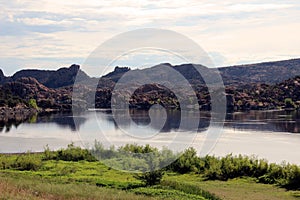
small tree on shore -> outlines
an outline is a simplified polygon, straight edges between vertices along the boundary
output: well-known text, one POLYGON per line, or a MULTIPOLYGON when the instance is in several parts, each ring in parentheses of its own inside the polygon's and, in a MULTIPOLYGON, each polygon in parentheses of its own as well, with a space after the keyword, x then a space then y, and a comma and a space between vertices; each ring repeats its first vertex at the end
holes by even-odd
POLYGON ((35 99, 30 99, 28 102, 29 107, 31 108, 38 109, 37 103, 35 99))
POLYGON ((157 170, 155 171, 145 172, 141 174, 136 174, 135 177, 136 178, 139 180, 140 180, 147 186, 151 186, 156 185, 160 183, 163 177, 164 173, 162 170, 157 170))

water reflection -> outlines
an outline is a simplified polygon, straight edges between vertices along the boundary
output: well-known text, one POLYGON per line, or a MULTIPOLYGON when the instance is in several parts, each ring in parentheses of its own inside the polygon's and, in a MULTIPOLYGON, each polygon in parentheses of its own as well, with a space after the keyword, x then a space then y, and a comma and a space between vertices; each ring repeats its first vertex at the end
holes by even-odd
POLYGON ((47 124, 53 124, 58 125, 58 127, 71 129, 69 130, 73 131, 77 131, 78 130, 74 122, 74 118, 78 118, 76 120, 79 125, 79 127, 85 123, 88 119, 86 117, 80 116, 75 116, 71 113, 55 113, 57 114, 53 114, 49 115, 50 114, 35 115, 28 119, 24 121, 12 120, 10 120, 6 122, 1 122, 0 125, 0 132, 9 132, 13 128, 18 129, 21 124, 40 124, 38 125, 47 124))
MULTIPOLYGON (((271 132, 279 132, 300 133, 300 112, 296 111, 248 111, 250 112, 227 113, 224 128, 231 128, 237 130, 244 130, 260 132, 264 131, 271 132)), ((100 123, 108 123, 116 129, 120 129, 114 119, 110 110, 95 110, 97 111, 92 111, 78 115, 74 115, 71 113, 64 113, 34 116, 26 121, 22 122, 18 121, 9 121, 5 123, 0 123, 0 132, 10 132, 12 128, 18 130, 21 124, 41 125, 44 124, 50 125, 51 124, 57 125, 56 128, 67 129, 71 131, 77 131, 86 123, 96 116, 98 121, 103 121, 100 123), (76 120, 76 125, 74 121, 74 120, 76 120)), ((167 120, 160 132, 169 132, 178 130, 181 122, 181 118, 184 117, 190 120, 199 120, 199 116, 197 116, 192 112, 188 112, 182 113, 177 110, 167 110, 167 120)), ((150 122, 149 111, 133 109, 130 112, 130 116, 135 123, 140 126, 147 126, 150 122)), ((201 132, 207 130, 210 124, 210 112, 200 112, 200 119, 198 129, 201 132)), ((197 131, 195 130, 189 130, 189 124, 184 125, 180 131, 197 131)), ((129 128, 131 125, 128 121, 124 120, 122 125, 129 128)), ((155 129, 155 126, 151 128, 155 129)))
POLYGON ((228 127, 239 130, 265 131, 272 132, 283 132, 296 133, 300 133, 300 111, 248 111, 250 112, 231 113, 227 114, 225 123, 225 127, 228 127))
MULTIPOLYGON (((167 118, 165 123, 162 129, 158 129, 159 125, 157 125, 154 123, 152 128, 161 132, 169 132, 178 130, 181 131, 201 131, 199 132, 205 131, 209 127, 210 121, 210 116, 209 112, 201 112, 199 117, 195 113, 191 112, 181 112, 177 110, 167 110, 167 118), (190 130, 192 126, 192 121, 195 122, 195 120, 199 121, 198 126, 198 130, 190 130), (182 118, 189 119, 185 121, 190 121, 190 123, 182 124, 181 127, 182 130, 179 130, 180 124, 182 118)), ((130 116, 132 120, 133 121, 139 126, 147 126, 151 121, 148 110, 131 109, 130 112, 130 116)), ((115 121, 111 111, 109 110, 98 110, 98 115, 100 115, 106 119, 107 120, 114 124, 115 128, 118 129, 118 125, 115 121), (102 114, 105 113, 105 115, 102 114)), ((119 121, 123 123, 124 124, 118 124, 126 127, 130 127, 131 123, 127 120, 122 120, 124 121, 119 121)), ((161 111, 157 110, 155 114, 159 115, 161 111)), ((123 113, 119 113, 120 115, 123 113)))

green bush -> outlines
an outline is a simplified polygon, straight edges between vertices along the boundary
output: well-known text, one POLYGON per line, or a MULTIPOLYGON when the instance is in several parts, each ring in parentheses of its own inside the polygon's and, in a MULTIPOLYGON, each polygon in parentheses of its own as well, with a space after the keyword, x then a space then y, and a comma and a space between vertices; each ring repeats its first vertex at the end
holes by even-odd
POLYGON ((292 99, 290 98, 286 98, 284 101, 285 107, 288 108, 295 108, 296 106, 292 99))
POLYGON ((0 155, 0 169, 4 170, 7 169, 11 169, 14 162, 14 160, 12 156, 4 155, 0 155))
POLYGON ((56 160, 57 156, 57 153, 53 151, 52 152, 47 144, 46 147, 45 146, 44 151, 42 155, 42 160, 56 160))
POLYGON ((141 154, 153 152, 157 152, 158 150, 157 148, 153 147, 152 147, 148 144, 145 145, 145 146, 134 144, 127 144, 124 146, 119 148, 119 151, 122 151, 132 153, 137 153, 141 154))
POLYGON ((29 107, 31 108, 38 109, 38 107, 35 99, 30 99, 28 102, 29 107))
POLYGON ((285 170, 285 175, 284 179, 286 182, 281 183, 281 187, 282 186, 288 189, 295 189, 299 190, 300 188, 300 168, 298 166, 294 165, 288 165, 285 170))
POLYGON ((108 149, 104 149, 106 148, 100 143, 101 142, 95 141, 94 147, 90 150, 91 153, 96 159, 101 160, 106 159, 110 159, 116 157, 116 156, 118 153, 114 146, 112 146, 108 149))
POLYGON ((107 149, 100 143, 96 141, 94 146, 91 151, 91 154, 96 157, 99 161, 104 162, 108 165, 120 170, 135 171, 135 172, 142 171, 153 171, 158 170, 168 165, 175 160, 175 156, 172 151, 162 147, 162 150, 157 150, 159 149, 149 146, 151 145, 146 145, 128 144, 117 149, 113 146, 107 149))
POLYGON ((12 164, 12 168, 23 171, 28 171, 30 170, 35 171, 39 169, 42 165, 42 161, 40 157, 29 153, 28 153, 24 155, 19 155, 16 159, 14 163, 12 164))
POLYGON ((82 160, 91 161, 95 161, 96 159, 92 156, 90 151, 86 149, 83 149, 79 147, 74 146, 74 144, 73 143, 68 145, 67 149, 62 149, 57 151, 56 160, 73 161, 78 161, 82 160))
POLYGON ((195 149, 194 148, 190 148, 186 150, 185 151, 175 162, 171 164, 168 168, 169 169, 175 172, 181 173, 182 174, 192 172, 197 172, 202 169, 203 163, 199 157, 197 157, 197 153, 195 149))
POLYGON ((70 143, 66 149, 62 149, 55 151, 51 151, 47 145, 43 153, 43 160, 54 160, 73 161, 79 161, 83 160, 90 161, 96 161, 96 158, 92 155, 90 151, 86 149, 82 149, 81 147, 77 147, 72 143, 71 145, 70 143))
POLYGON ((1 155, 0 158, 0 169, 4 169, 2 170, 9 169, 14 169, 24 171, 28 171, 30 170, 35 171, 39 169, 42 165, 42 161, 39 155, 31 154, 32 153, 27 153, 25 154, 21 154, 16 156, 14 155, 1 155))
POLYGON ((161 181, 163 177, 164 173, 162 170, 158 170, 154 171, 146 172, 141 174, 137 174, 133 177, 137 178, 137 179, 142 181, 146 186, 150 186, 160 184, 161 181))

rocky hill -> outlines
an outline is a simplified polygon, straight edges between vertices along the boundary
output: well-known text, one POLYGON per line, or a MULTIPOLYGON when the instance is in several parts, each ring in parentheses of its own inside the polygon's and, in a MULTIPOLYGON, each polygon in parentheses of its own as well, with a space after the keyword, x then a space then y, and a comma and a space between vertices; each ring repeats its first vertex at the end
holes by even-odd
MULTIPOLYGON (((72 89, 71 87, 67 87, 56 89, 49 88, 45 86, 40 83, 35 79, 30 77, 25 77, 15 80, 17 81, 8 82, 1 86, 0 89, 2 91, 6 91, 4 92, 10 96, 1 97, 8 100, 8 102, 12 101, 15 103, 8 106, 12 107, 16 106, 23 107, 28 107, 28 102, 33 99, 36 101, 38 107, 45 109, 58 110, 62 111, 71 109, 71 103, 72 89)), ((4 106, 6 105, 1 105, 4 106)))
MULTIPOLYGON (((218 68, 223 79, 225 85, 244 85, 256 83, 274 84, 294 77, 300 74, 300 59, 293 59, 290 60, 243 65, 226 67, 220 67, 218 68)), ((13 76, 9 77, 5 76, 0 68, 0 84, 15 81, 20 78, 29 77, 35 78, 40 83, 50 88, 57 88, 74 85, 73 84, 77 75, 78 82, 91 85, 98 81, 94 78, 89 77, 85 72, 81 70, 79 65, 74 64, 68 68, 61 68, 57 70, 43 70, 27 69, 16 72, 13 76)), ((162 74, 158 71, 164 72, 163 67, 172 67, 184 76, 188 80, 191 82, 204 83, 202 78, 198 72, 193 66, 192 64, 185 64, 172 66, 170 63, 163 63, 155 66, 149 69, 135 70, 133 71, 140 71, 145 72, 149 76, 155 77, 162 74), (156 72, 151 74, 151 71, 156 72)), ((107 84, 113 84, 113 82, 117 82, 122 75, 131 69, 127 67, 116 67, 115 70, 103 76, 102 80, 107 87, 107 84)), ((164 78, 168 80, 173 80, 172 74, 164 74, 164 78)), ((205 68, 204 66, 196 65, 201 68, 205 68)), ((99 84, 103 85, 100 80, 99 84)))
MULTIPOLYGON (((9 77, 4 76, 3 72, 0 69, 0 107, 6 106, 13 107, 23 105, 26 107, 30 99, 34 99, 39 107, 44 110, 55 110, 59 111, 72 109, 72 98, 73 84, 77 74, 77 80, 81 83, 75 87, 79 87, 82 95, 89 98, 87 101, 79 103, 85 107, 110 108, 112 91, 116 83, 128 71, 133 75, 126 77, 130 80, 134 80, 136 76, 141 80, 151 81, 159 78, 164 79, 166 83, 178 86, 182 95, 187 92, 180 88, 181 83, 173 73, 168 73, 167 68, 173 68, 182 75, 191 84, 195 91, 198 98, 198 102, 203 110, 210 109, 210 96, 201 76, 195 69, 192 64, 186 64, 173 66, 169 64, 160 64, 148 69, 136 70, 131 70, 128 68, 116 67, 115 70, 99 79, 95 78, 90 78, 86 73, 82 71, 78 65, 73 65, 68 68, 63 68, 56 70, 22 70, 9 77), (93 89, 97 84, 97 92, 93 89)), ((300 106, 299 78, 300 72, 300 59, 293 59, 284 61, 261 63, 257 64, 219 68, 220 73, 226 86, 226 92, 228 109, 235 110, 269 109, 300 106)), ((130 103, 130 107, 148 108, 153 104, 158 103, 164 106, 175 108, 179 106, 177 98, 173 92, 162 86, 156 83, 143 85, 131 96, 130 103)), ((205 66, 198 65, 201 69, 205 69, 205 66)))
POLYGON ((226 90, 227 94, 231 96, 232 100, 231 105, 233 110, 247 110, 270 109, 275 109, 280 108, 291 109, 300 108, 300 76, 296 76, 296 77, 289 79, 279 83, 273 85, 271 84, 263 84, 259 83, 255 84, 248 88, 240 88, 236 86, 232 87, 227 87, 226 90))
POLYGON ((106 75, 103 76, 103 78, 107 78, 113 81, 113 82, 117 82, 121 77, 124 74, 129 71, 130 71, 130 68, 126 67, 117 67, 119 66, 115 67, 114 71, 111 72, 106 75))
POLYGON ((16 72, 13 76, 9 77, 4 76, 2 71, 0 71, 0 84, 2 84, 15 81, 21 78, 26 78, 30 77, 35 79, 40 83, 50 88, 58 88, 73 85, 77 74, 78 74, 77 79, 79 81, 85 81, 90 79, 90 78, 86 73, 81 70, 80 71, 80 66, 75 64, 67 68, 61 68, 55 71, 53 70, 41 70, 29 69, 23 70, 16 72))
MULTIPOLYGON (((288 60, 271 62, 267 62, 254 64, 244 65, 225 67, 219 67, 220 74, 223 79, 225 85, 245 85, 258 83, 271 84, 275 84, 296 76, 300 74, 300 59, 291 59, 293 60, 288 60)), ((151 75, 151 69, 144 69, 144 72, 147 73, 147 76, 158 76, 163 74, 163 67, 172 67, 184 76, 188 80, 191 82, 204 83, 203 79, 197 70, 193 66, 193 64, 185 64, 172 66, 172 65, 168 63, 164 63, 159 65, 154 66, 153 68, 156 68, 155 73, 151 75), (156 69, 161 68, 161 73, 156 69)), ((129 71, 128 67, 124 68, 116 67, 114 71, 104 76, 106 78, 108 78, 115 82, 125 73, 129 71)), ((164 78, 168 80, 174 80, 171 74, 164 74, 164 78)), ((196 67, 205 68, 204 66, 198 65, 196 67)))
POLYGON ((300 75, 300 59, 291 59, 293 60, 288 60, 272 62, 267 62, 255 64, 243 65, 237 66, 223 67, 219 68, 224 81, 225 85, 236 84, 243 84, 260 83, 271 84, 278 83, 293 77, 300 75))

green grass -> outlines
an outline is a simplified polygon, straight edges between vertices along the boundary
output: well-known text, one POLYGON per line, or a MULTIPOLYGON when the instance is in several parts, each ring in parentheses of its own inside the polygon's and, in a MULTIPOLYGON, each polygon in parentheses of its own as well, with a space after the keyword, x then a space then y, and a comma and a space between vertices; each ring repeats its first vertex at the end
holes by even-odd
MULTIPOLYGON (((137 178, 135 174, 117 170, 110 168, 91 157, 88 151, 69 145, 67 150, 60 150, 56 152, 52 152, 47 148, 44 153, 37 154, 7 155, 0 155, 0 200, 3 199, 184 199, 207 200, 237 200, 241 199, 258 200, 262 199, 267 200, 291 200, 300 199, 300 190, 288 190, 283 188, 285 181, 289 180, 297 186, 299 181, 298 178, 299 167, 292 165, 281 165, 269 164, 265 161, 260 161, 246 157, 236 157, 228 156, 224 158, 207 157, 203 158, 198 158, 194 150, 190 149, 179 159, 170 166, 164 170, 164 175, 162 181, 158 184, 150 187, 145 185, 144 181, 137 178), (268 184, 262 184, 262 178, 270 180, 263 182, 268 184), (217 180, 207 179, 210 177, 217 180)), ((135 151, 143 151, 151 148, 135 148, 135 146, 127 146, 135 151)))
POLYGON ((65 199, 102 199, 122 199, 126 200, 145 199, 154 199, 143 195, 138 195, 124 191, 116 189, 106 188, 100 188, 96 186, 88 184, 80 183, 82 184, 74 183, 62 183, 50 181, 42 178, 34 177, 26 175, 14 176, 10 177, 8 174, 0 173, 0 199, 13 199, 11 200, 20 199, 58 199, 56 200, 65 199))
POLYGON ((57 161, 44 161, 42 166, 38 171, 3 170, 0 171, 0 183, 9 185, 14 188, 4 192, 0 190, 0 199, 51 199, 55 197, 54 199, 147 199, 197 199, 204 200, 205 195, 201 191, 208 192, 218 198, 226 200, 228 199, 235 200, 240 199, 291 200, 300 199, 300 192, 296 191, 289 191, 275 186, 258 183, 253 179, 247 178, 234 179, 226 181, 205 181, 199 174, 186 174, 182 175, 174 173, 166 173, 164 177, 163 181, 160 185, 151 187, 141 187, 141 182, 135 179, 133 174, 123 172, 111 169, 98 162, 93 162, 81 161, 77 162, 57 161), (19 198, 16 191, 22 191, 19 198), (12 191, 10 195, 8 191, 12 191))
POLYGON ((162 189, 164 188, 158 187, 152 187, 148 188, 138 188, 130 190, 132 191, 136 194, 144 195, 154 197, 159 197, 165 199, 173 199, 182 200, 186 199, 195 200, 207 200, 203 197, 198 195, 186 193, 185 192, 172 189, 168 188, 162 189))
POLYGON ((55 182, 64 183, 72 183, 76 182, 81 183, 88 183, 96 185, 111 185, 111 187, 120 188, 120 189, 124 188, 129 184, 141 184, 141 182, 135 179, 132 174, 119 171, 109 168, 99 162, 93 162, 81 161, 77 162, 69 161, 44 161, 42 165, 39 170, 35 171, 22 171, 10 169, 8 170, 3 170, 1 171, 11 175, 24 175, 34 177, 41 177, 44 179, 51 180, 55 182))
MULTIPOLYGON (((45 199, 49 199, 49 196, 53 196, 57 199, 100 199, 170 199, 195 199, 204 200, 207 199, 198 194, 194 194, 187 192, 164 186, 144 187, 140 180, 135 179, 133 174, 115 170, 107 167, 99 162, 95 162, 81 161, 77 162, 65 161, 55 161, 43 161, 41 167, 35 171, 8 169, 0 171, 0 182, 8 183, 16 188, 11 191, 20 190, 24 192, 19 194, 27 194, 29 199, 38 199, 40 194, 45 199)), ((6 196, 12 195, 16 195, 16 192, 12 192, 12 194, 0 193, 0 199, 11 199, 6 196)), ((24 195, 20 197, 20 199, 24 198, 24 195)))
POLYGON ((205 181, 201 176, 192 174, 177 175, 173 174, 165 177, 165 181, 169 181, 178 182, 185 184, 197 186, 202 189, 211 193, 222 199, 227 200, 239 200, 243 199, 252 200, 293 200, 300 199, 300 191, 287 191, 286 189, 280 188, 274 185, 270 185, 258 183, 254 179, 250 178, 241 178, 233 179, 226 181, 205 181))

